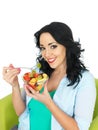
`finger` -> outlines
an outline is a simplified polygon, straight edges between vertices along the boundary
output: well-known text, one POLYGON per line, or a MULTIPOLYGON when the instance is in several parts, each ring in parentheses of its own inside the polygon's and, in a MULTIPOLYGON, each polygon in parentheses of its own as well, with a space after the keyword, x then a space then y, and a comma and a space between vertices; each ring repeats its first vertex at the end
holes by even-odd
POLYGON ((37 100, 37 95, 39 92, 34 93, 30 92, 33 90, 30 90, 30 86, 26 85, 24 85, 25 90, 27 95, 37 100))
POLYGON ((10 69, 11 71, 12 67, 3 67, 2 75, 3 74, 4 75, 9 72, 10 69))
POLYGON ((2 75, 3 73, 3 76, 6 72, 7 74, 7 70, 8 68, 7 67, 3 67, 2 75))
POLYGON ((30 86, 28 88, 32 94, 36 94, 37 91, 35 90, 30 86))
POLYGON ((16 77, 19 73, 19 71, 15 69, 9 70, 8 67, 5 67, 3 70, 3 79, 10 83, 13 82, 16 77))
POLYGON ((25 90, 27 95, 29 95, 30 92, 27 85, 25 83, 23 86, 25 90))
POLYGON ((44 87, 48 87, 47 86, 48 81, 47 80, 44 84, 44 87))
POLYGON ((37 92, 32 88, 32 87, 26 84, 24 84, 25 90, 26 88, 27 94, 28 92, 34 94, 37 92))

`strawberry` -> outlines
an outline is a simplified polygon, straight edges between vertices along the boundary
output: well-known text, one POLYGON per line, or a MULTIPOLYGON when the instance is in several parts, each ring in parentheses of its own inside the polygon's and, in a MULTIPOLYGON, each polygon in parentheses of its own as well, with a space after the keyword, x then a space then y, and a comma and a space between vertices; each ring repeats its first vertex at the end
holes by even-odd
POLYGON ((29 81, 30 79, 30 74, 28 72, 24 74, 23 78, 25 81, 29 81))
POLYGON ((33 76, 35 78, 36 78, 40 75, 38 73, 34 73, 33 76))

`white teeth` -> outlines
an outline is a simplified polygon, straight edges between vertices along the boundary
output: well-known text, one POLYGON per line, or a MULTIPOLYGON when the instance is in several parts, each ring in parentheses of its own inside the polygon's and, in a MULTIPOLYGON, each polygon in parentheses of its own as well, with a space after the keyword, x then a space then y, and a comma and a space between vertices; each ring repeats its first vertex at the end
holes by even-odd
POLYGON ((54 59, 50 59, 47 61, 52 62, 54 61, 54 59))
POLYGON ((55 59, 51 59, 48 61, 53 61, 55 59))

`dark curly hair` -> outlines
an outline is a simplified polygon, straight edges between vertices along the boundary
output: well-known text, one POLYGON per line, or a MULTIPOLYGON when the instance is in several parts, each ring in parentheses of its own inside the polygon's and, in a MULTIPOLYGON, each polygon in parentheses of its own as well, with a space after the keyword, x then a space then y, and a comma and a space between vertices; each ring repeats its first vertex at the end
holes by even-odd
MULTIPOLYGON (((36 41, 36 45, 40 50, 40 41, 39 43, 40 36, 42 33, 47 32, 51 34, 52 36, 58 43, 63 45, 66 49, 66 58, 67 68, 66 73, 67 71, 67 77, 70 83, 69 82, 68 86, 72 85, 76 83, 78 84, 80 80, 81 76, 82 78, 81 72, 88 69, 86 69, 86 68, 80 59, 81 57, 81 52, 85 50, 81 49, 81 45, 80 44, 78 40, 78 42, 74 41, 72 32, 70 28, 65 23, 59 22, 53 22, 45 26, 38 31, 34 34, 36 41)), ((51 73, 55 70, 51 68, 50 68, 49 64, 43 59, 41 53, 37 58, 38 62, 42 63, 41 64, 41 68, 40 68, 43 72, 47 73, 50 78, 51 73)))

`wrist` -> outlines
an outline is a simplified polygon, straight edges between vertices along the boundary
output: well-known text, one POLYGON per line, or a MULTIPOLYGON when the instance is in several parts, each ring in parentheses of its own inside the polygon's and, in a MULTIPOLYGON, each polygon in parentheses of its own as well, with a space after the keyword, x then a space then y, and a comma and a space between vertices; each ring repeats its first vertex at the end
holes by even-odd
POLYGON ((15 85, 12 86, 12 91, 17 90, 21 89, 20 88, 19 84, 15 85))
POLYGON ((54 103, 52 99, 51 99, 46 103, 46 107, 49 109, 51 109, 54 103))

